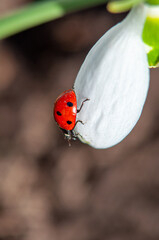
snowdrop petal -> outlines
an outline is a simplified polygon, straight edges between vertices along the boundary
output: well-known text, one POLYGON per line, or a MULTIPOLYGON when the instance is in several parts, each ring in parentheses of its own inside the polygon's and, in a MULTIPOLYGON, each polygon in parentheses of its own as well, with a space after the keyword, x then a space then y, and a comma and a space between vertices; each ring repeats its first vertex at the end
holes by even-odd
POLYGON ((78 109, 84 99, 89 98, 90 100, 86 102, 81 110, 77 115, 77 120, 81 120, 85 124, 78 123, 75 128, 74 131, 82 141, 90 145, 95 148, 108 148, 118 143, 128 135, 137 122, 141 114, 148 90, 149 82, 149 72, 147 58, 143 43, 142 44, 141 36, 146 13, 146 7, 143 5, 133 8, 125 19, 107 32, 93 47, 88 54, 79 72, 75 81, 74 88, 77 97, 78 109))

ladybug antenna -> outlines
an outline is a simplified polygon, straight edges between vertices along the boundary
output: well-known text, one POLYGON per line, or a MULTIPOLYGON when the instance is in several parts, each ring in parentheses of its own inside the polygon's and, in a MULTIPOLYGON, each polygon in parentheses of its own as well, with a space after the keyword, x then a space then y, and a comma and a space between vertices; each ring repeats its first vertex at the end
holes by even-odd
POLYGON ((70 148, 71 147, 71 143, 70 139, 66 139, 68 140, 68 144, 70 148))

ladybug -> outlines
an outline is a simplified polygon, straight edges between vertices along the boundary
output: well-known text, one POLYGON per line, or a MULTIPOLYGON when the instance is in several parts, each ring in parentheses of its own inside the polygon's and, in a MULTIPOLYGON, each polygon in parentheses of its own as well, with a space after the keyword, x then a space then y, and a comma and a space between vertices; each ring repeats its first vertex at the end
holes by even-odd
POLYGON ((74 135, 73 130, 78 122, 83 123, 81 120, 76 121, 76 117, 78 112, 80 112, 80 111, 83 106, 84 102, 89 100, 90 99, 86 99, 83 101, 79 110, 77 108, 77 99, 74 90, 70 89, 65 91, 61 94, 59 96, 56 100, 54 104, 54 118, 60 128, 63 132, 65 136, 65 137, 69 142, 71 139, 75 140, 76 138, 75 133, 74 135))

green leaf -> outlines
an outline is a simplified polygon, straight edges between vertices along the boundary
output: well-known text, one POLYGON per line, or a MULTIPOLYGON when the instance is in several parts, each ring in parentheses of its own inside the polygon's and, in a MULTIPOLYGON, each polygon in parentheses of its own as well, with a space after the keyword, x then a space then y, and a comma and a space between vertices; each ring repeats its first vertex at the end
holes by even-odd
POLYGON ((159 15, 157 18, 154 14, 155 17, 148 15, 145 23, 142 36, 143 40, 146 45, 148 58, 150 68, 151 67, 157 67, 159 64, 159 15))
POLYGON ((149 66, 152 68, 158 67, 159 61, 159 48, 156 48, 152 50, 148 53, 148 58, 149 66))
POLYGON ((96 6, 106 2, 108 0, 59 0, 53 1, 49 0, 45 0, 43 1, 38 1, 18 10, 11 14, 0 18, 0 39, 2 39, 6 37, 8 37, 19 32, 38 25, 61 17, 68 13, 79 10, 94 6, 96 6))
POLYGON ((113 13, 117 13, 124 12, 129 10, 134 6, 142 2, 144 2, 144 0, 115 0, 117 1, 112 1, 107 4, 107 8, 109 12, 113 13))
POLYGON ((146 2, 151 5, 159 5, 159 0, 147 0, 146 2))

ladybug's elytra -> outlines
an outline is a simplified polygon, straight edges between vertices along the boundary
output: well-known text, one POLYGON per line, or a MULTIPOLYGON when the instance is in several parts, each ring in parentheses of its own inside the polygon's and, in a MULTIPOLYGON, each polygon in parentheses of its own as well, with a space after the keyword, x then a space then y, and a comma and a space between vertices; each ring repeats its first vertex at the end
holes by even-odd
POLYGON ((81 109, 85 101, 89 100, 90 99, 86 99, 83 101, 79 110, 77 110, 77 101, 75 92, 71 89, 65 91, 61 94, 59 96, 56 100, 54 104, 54 116, 55 120, 61 129, 64 133, 65 137, 69 140, 77 138, 76 137, 73 132, 72 130, 73 130, 77 123, 77 122, 81 122, 82 124, 84 123, 80 120, 76 121, 76 116, 77 114, 81 109))

